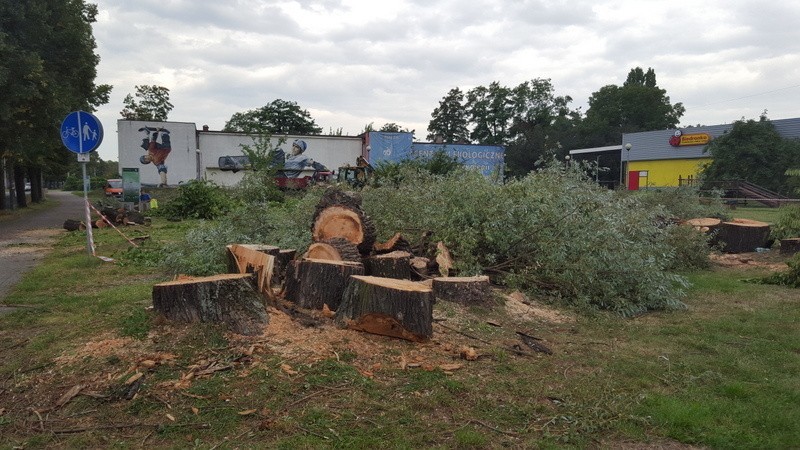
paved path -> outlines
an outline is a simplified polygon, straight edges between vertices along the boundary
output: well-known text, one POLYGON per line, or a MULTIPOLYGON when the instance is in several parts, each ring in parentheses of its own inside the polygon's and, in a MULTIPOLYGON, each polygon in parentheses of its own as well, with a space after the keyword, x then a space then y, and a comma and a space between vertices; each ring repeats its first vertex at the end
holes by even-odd
MULTIPOLYGON (((23 275, 34 267, 42 260, 49 250, 49 246, 55 236, 63 232, 63 222, 69 218, 79 219, 84 218, 83 197, 59 190, 49 190, 46 195, 48 203, 52 201, 55 205, 43 210, 34 212, 26 212, 19 217, 0 221, 0 304, 2 304, 5 298, 14 286, 19 282, 23 275)), ((0 305, 0 313, 8 312, 14 309, 0 305)))

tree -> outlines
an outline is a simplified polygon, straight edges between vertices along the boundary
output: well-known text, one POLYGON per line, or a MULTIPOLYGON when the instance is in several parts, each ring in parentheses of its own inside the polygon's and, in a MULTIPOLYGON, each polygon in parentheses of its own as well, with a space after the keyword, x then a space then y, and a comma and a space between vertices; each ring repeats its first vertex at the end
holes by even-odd
POLYGON ((468 126, 467 111, 464 104, 464 93, 457 87, 450 90, 446 96, 439 102, 439 106, 431 114, 432 118, 427 129, 429 132, 427 139, 433 142, 439 135, 445 142, 456 143, 470 143, 468 126))
POLYGON ((273 135, 286 134, 320 134, 322 130, 315 122, 308 111, 302 108, 295 102, 277 99, 258 109, 234 113, 224 127, 222 131, 254 133, 265 132, 273 135))
POLYGON ((781 137, 766 116, 762 115, 759 120, 736 121, 728 132, 712 141, 704 150, 711 155, 713 161, 703 168, 702 174, 705 181, 746 180, 776 192, 788 195, 792 194, 795 187, 791 181, 791 175, 787 174, 787 168, 800 167, 800 141, 781 137))
POLYGON ((11 189, 16 190, 16 204, 25 206, 24 184, 26 176, 32 183, 31 197, 34 202, 42 199, 42 166, 49 164, 60 164, 62 159, 71 154, 64 149, 57 134, 53 132, 69 111, 80 110, 94 111, 96 106, 107 102, 111 86, 94 84, 99 56, 93 52, 96 47, 91 27, 97 15, 97 7, 82 0, 32 0, 24 2, 13 0, 0 0, 0 85, 3 95, 0 99, 0 151, 4 168, 0 168, 0 185, 5 185, 4 175, 13 173, 14 182, 11 189), (59 159, 52 155, 62 155, 59 159))
POLYGON ((165 87, 156 85, 136 85, 135 99, 131 94, 127 94, 123 101, 124 108, 120 113, 122 117, 128 120, 153 121, 166 121, 169 113, 173 109, 173 105, 169 102, 169 89, 165 87))
POLYGON ((472 126, 470 137, 474 142, 490 145, 504 145, 508 140, 514 112, 512 93, 510 89, 493 81, 488 88, 483 86, 476 87, 467 92, 467 101, 466 106, 468 119, 472 126))
POLYGON ((415 130, 410 130, 407 128, 405 128, 398 124, 393 122, 389 122, 384 124, 378 131, 383 132, 391 132, 399 133, 401 132, 410 133, 414 134, 415 130))
POLYGON ((645 73, 639 66, 630 71, 623 86, 608 85, 593 93, 589 99, 589 108, 580 130, 585 145, 590 146, 611 145, 620 144, 623 133, 628 133, 676 128, 685 109, 681 103, 671 104, 665 90, 657 87, 655 71, 651 67, 645 73))

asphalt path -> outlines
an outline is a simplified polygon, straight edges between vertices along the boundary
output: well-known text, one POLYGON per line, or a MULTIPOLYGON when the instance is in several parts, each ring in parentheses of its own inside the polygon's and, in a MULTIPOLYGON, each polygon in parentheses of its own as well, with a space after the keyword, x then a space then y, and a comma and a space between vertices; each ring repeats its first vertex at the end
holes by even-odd
POLYGON ((39 264, 49 251, 50 245, 60 233, 64 233, 63 224, 66 219, 81 219, 85 216, 83 198, 72 193, 58 190, 49 190, 46 194, 47 202, 52 202, 56 205, 37 211, 23 213, 18 217, 5 219, 0 221, 0 314, 14 310, 14 308, 3 305, 6 297, 25 274, 39 264))

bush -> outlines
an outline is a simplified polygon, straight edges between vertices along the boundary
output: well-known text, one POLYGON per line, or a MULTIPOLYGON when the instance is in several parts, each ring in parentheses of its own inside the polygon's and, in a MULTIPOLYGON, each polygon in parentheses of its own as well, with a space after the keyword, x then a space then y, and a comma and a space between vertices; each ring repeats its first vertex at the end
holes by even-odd
POLYGON ((800 206, 797 205, 780 207, 780 212, 775 222, 771 227, 771 237, 778 240, 796 237, 800 237, 800 206))
POLYGON ((397 231, 416 234, 424 230, 432 230, 434 241, 441 240, 451 249, 460 275, 490 273, 496 281, 515 287, 550 294, 578 305, 590 305, 628 315, 651 309, 681 308, 686 278, 666 272, 669 268, 678 266, 681 253, 673 246, 677 242, 691 247, 690 253, 708 254, 703 239, 683 238, 676 225, 657 226, 666 212, 663 207, 649 205, 637 196, 624 195, 598 187, 577 172, 552 167, 503 185, 493 184, 479 174, 463 170, 439 177, 408 170, 401 172, 404 182, 396 187, 375 187, 362 191, 365 208, 385 237, 397 231))
POLYGON ((159 208, 159 214, 173 218, 189 218, 212 219, 225 213, 233 206, 223 188, 210 181, 202 180, 192 180, 179 186, 177 196, 159 208))
POLYGON ((406 176, 412 176, 416 173, 421 173, 433 175, 446 175, 464 168, 464 164, 459 161, 457 157, 451 157, 443 150, 437 150, 429 157, 420 157, 402 160, 398 162, 386 161, 382 161, 378 162, 372 175, 372 184, 376 186, 387 185, 397 186, 405 180, 406 176))
POLYGON ((786 262, 789 268, 786 272, 778 272, 761 278, 748 280, 760 284, 766 284, 781 285, 796 288, 800 288, 800 253, 797 253, 786 262))

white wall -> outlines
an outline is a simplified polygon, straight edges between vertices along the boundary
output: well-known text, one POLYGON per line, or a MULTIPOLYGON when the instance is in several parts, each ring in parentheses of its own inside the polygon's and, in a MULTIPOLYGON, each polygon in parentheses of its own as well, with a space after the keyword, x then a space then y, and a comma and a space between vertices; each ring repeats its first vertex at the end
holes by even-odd
POLYGON ((132 121, 125 120, 117 120, 119 159, 119 168, 139 168, 140 180, 143 185, 158 185, 160 180, 157 168, 152 164, 141 164, 140 157, 148 152, 141 147, 142 139, 146 137, 146 133, 138 130, 146 126, 153 128, 164 128, 169 130, 172 149, 165 162, 168 170, 168 184, 173 185, 197 178, 196 149, 196 128, 194 123, 132 121))

